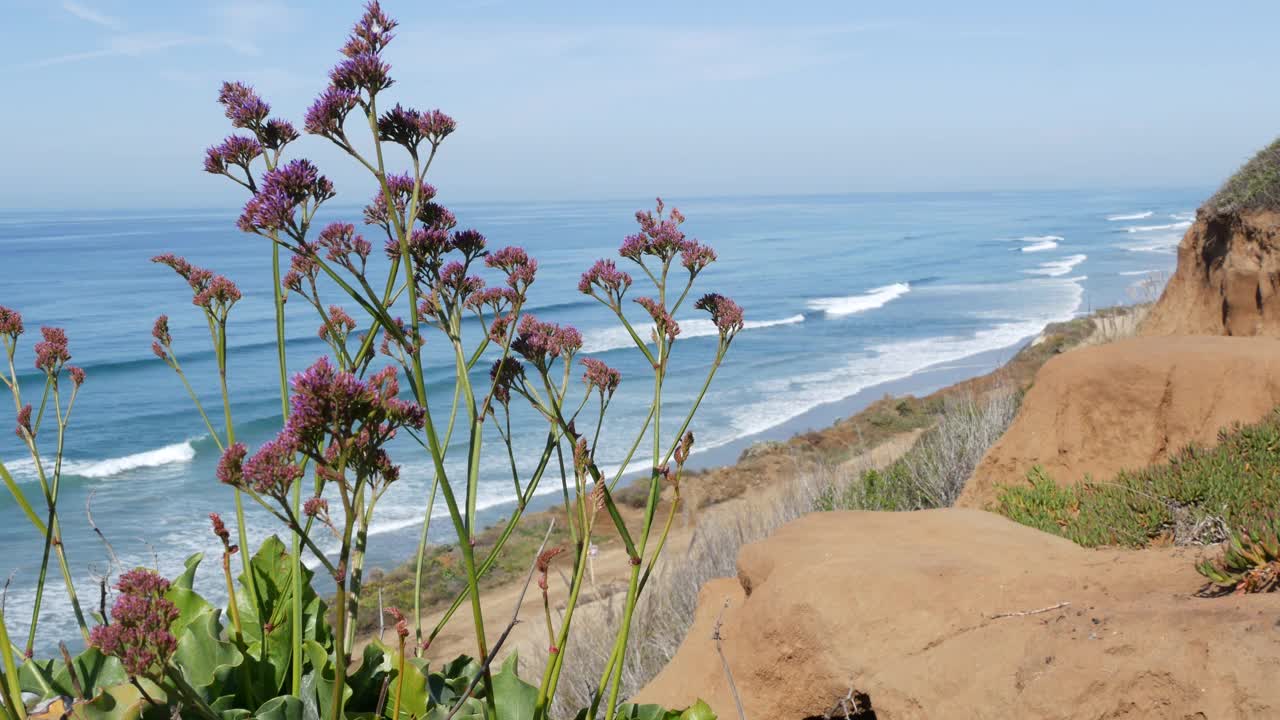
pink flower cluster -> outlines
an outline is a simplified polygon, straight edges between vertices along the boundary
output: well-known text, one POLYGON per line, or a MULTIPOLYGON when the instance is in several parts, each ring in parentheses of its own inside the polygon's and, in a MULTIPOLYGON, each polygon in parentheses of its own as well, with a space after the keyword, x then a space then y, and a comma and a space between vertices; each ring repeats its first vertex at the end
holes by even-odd
POLYGON ((398 478, 398 468, 392 464, 382 447, 402 427, 423 428, 426 413, 416 404, 398 399, 399 388, 394 367, 385 368, 364 381, 351 372, 339 371, 323 356, 306 371, 292 378, 291 414, 283 430, 250 457, 239 443, 228 448, 219 463, 217 476, 222 482, 242 487, 283 500, 293 483, 302 476, 302 469, 296 460, 298 455, 309 457, 336 478, 335 465, 340 462, 359 477, 379 477, 389 483, 398 478))
MULTIPOLYGON (((183 258, 169 252, 152 258, 152 262, 168 266, 186 281, 193 291, 193 304, 215 313, 222 319, 234 304, 240 300, 242 296, 237 286, 230 279, 194 265, 183 258)), ((153 336, 160 340, 153 328, 153 336)))
POLYGON ((8 335, 11 339, 15 339, 24 332, 24 328, 22 316, 18 311, 0 305, 0 335, 8 335))
POLYGON ((64 329, 52 327, 41 327, 40 331, 43 339, 35 344, 34 348, 36 357, 35 367, 49 375, 56 375, 61 368, 71 357, 68 348, 68 342, 64 329))
POLYGON ((645 309, 654 321, 654 331, 657 336, 666 337, 669 342, 674 340, 681 332, 680 326, 661 303, 651 297, 640 297, 633 300, 645 309))
POLYGON ((338 264, 354 274, 358 274, 363 272, 372 248, 371 244, 361 236, 356 234, 354 225, 348 223, 336 222, 328 225, 320 233, 317 244, 327 251, 327 259, 338 264))
POLYGON ((594 358, 583 358, 580 363, 586 367, 583 378, 588 387, 588 392, 592 389, 598 389, 606 397, 612 396, 620 383, 621 377, 619 371, 594 358))
MULTIPOLYGON (((644 255, 658 257, 664 264, 671 261, 677 254, 689 250, 691 259, 711 261, 707 259, 709 248, 699 245, 694 241, 688 241, 680 228, 685 219, 678 209, 673 208, 669 214, 664 217, 664 202, 658 197, 656 212, 639 211, 635 214, 640 227, 640 232, 626 237, 619 251, 620 255, 637 262, 642 262, 644 255)), ((714 259, 713 251, 709 258, 714 259)))
POLYGON ((555 323, 539 321, 533 314, 524 314, 520 320, 517 337, 510 348, 541 369, 545 369, 558 356, 568 362, 575 353, 581 349, 583 341, 580 332, 571 326, 561 326, 555 323))
POLYGON ((578 286, 580 292, 597 298, 614 308, 619 308, 623 296, 632 284, 632 278, 628 273, 618 270, 613 260, 607 259, 600 259, 590 269, 581 276, 578 286), (604 298, 597 294, 597 289, 604 291, 604 298))
POLYGON ((718 329, 723 339, 730 339, 744 327, 744 316, 742 308, 730 299, 720 294, 710 293, 699 299, 694 305, 695 309, 705 310, 711 315, 711 319, 718 329))
POLYGON ((107 655, 117 658, 130 676, 157 679, 164 675, 164 668, 177 650, 177 640, 169 630, 179 615, 179 609, 164 596, 171 584, 153 571, 138 567, 124 574, 115 587, 120 593, 112 609, 110 625, 104 625, 93 628, 90 638, 91 644, 107 655))

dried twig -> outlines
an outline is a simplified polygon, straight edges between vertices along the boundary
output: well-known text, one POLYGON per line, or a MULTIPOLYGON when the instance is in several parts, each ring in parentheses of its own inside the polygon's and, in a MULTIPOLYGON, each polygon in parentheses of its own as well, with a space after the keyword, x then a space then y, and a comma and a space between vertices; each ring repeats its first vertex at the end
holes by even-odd
POLYGON ((740 720, 746 720, 746 715, 726 657, 723 651, 721 629, 724 611, 729 607, 730 600, 726 598, 714 628, 712 637, 719 655, 737 711, 738 716, 740 720))
POLYGON ((65 642, 60 642, 59 647, 65 666, 67 669, 70 681, 78 699, 83 700, 88 699, 77 675, 74 664, 65 642))
POLYGON ((989 619, 997 619, 1009 617, 1018 617, 1039 614, 1067 607, 1071 605, 1067 600, 1054 605, 1032 610, 1000 613, 989 616, 989 619))
MULTIPOLYGON (((88 523, 94 532, 103 543, 110 557, 112 568, 119 568, 120 564, 119 560, 112 546, 95 522, 92 513, 91 505, 97 490, 91 490, 86 498, 85 505, 85 512, 88 523)), ((111 574, 109 569, 108 576, 111 574)))
POLYGON ((511 619, 490 650, 481 667, 467 688, 443 720, 451 720, 458 712, 472 695, 475 689, 494 661, 500 649, 519 620, 519 612, 537 566, 537 558, 541 555, 550 539, 555 523, 554 517, 550 522, 543 541, 534 556, 521 591, 515 602, 511 619))

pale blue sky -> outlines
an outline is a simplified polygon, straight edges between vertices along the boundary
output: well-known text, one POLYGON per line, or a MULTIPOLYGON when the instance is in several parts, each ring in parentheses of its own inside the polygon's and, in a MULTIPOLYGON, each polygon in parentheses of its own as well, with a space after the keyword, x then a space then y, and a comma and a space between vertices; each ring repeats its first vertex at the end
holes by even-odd
MULTIPOLYGON (((402 23, 388 54, 397 83, 389 97, 419 108, 440 107, 460 122, 432 176, 447 200, 583 199, 620 196, 758 194, 865 191, 1212 186, 1280 131, 1280 94, 1275 79, 1280 2, 803 2, 672 2, 387 0, 383 7, 402 23)), ((200 172, 202 151, 230 131, 213 99, 223 78, 252 82, 281 114, 299 125, 361 6, 356 2, 159 2, 152 0, 0 0, 0 81, 7 97, 0 118, 0 206, 231 206, 242 199, 228 184, 200 172)), ((306 137, 293 148, 314 158, 352 202, 367 194, 367 182, 318 139, 306 137)))

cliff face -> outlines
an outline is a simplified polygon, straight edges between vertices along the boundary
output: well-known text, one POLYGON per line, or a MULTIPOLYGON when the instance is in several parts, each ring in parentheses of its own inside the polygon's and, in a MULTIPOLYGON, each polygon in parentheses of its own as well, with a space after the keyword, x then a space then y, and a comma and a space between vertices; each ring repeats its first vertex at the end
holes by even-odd
POLYGON ((1275 682, 1275 595, 1236 595, 1212 600, 1191 596, 1203 581, 1193 568, 1194 551, 1180 547, 1142 551, 1090 550, 988 513, 958 508, 905 513, 814 513, 786 525, 766 540, 744 547, 738 557, 739 577, 712 581, 703 587, 694 622, 674 659, 636 699, 681 707, 702 696, 724 717, 733 717, 734 703, 712 632, 719 636, 747 717, 795 720, 848 717, 911 720, 933 718, 1274 718, 1280 716, 1280 684, 1275 682))
POLYGON ((1142 335, 1187 335, 1280 336, 1280 213, 1273 211, 1255 211, 1242 214, 1202 210, 1180 244, 1176 271, 1141 329, 1142 335))
POLYGON ((1095 480, 1110 480, 1117 472, 1163 462, 1190 443, 1215 446, 1219 429, 1235 423, 1258 422, 1280 403, 1280 340, 1269 338, 1172 336, 1131 339, 1067 352, 1052 359, 1040 370, 1011 427, 986 453, 957 502, 962 506, 983 508, 996 498, 997 486, 1025 484, 1028 471, 1038 464, 1058 483, 1076 484, 1091 475, 1095 480))

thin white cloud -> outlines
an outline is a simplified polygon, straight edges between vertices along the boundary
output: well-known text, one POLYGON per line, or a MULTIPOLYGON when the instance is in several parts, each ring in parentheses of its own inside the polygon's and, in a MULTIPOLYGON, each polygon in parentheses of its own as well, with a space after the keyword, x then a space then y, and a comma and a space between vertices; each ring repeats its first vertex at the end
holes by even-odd
POLYGON ((62 4, 63 9, 72 15, 80 19, 112 30, 119 31, 124 29, 124 23, 116 18, 102 13, 89 7, 68 0, 62 4))

